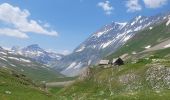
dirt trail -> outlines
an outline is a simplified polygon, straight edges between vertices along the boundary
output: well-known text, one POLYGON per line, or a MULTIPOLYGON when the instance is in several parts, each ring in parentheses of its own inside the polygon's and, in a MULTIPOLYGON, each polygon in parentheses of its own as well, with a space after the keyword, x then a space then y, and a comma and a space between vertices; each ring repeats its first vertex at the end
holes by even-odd
POLYGON ((46 83, 46 87, 60 87, 67 86, 75 82, 76 81, 66 81, 62 82, 52 82, 46 83))

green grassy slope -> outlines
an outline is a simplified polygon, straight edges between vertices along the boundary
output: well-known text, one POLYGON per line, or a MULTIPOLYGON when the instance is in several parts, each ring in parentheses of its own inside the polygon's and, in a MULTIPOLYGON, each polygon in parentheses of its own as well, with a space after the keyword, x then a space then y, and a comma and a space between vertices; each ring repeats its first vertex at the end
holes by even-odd
POLYGON ((146 29, 142 31, 137 34, 131 39, 121 48, 116 52, 107 57, 110 59, 120 56, 123 54, 128 53, 130 58, 126 62, 125 60, 125 65, 117 67, 116 66, 108 68, 101 68, 101 66, 94 66, 88 70, 91 70, 84 80, 78 80, 72 85, 60 90, 56 89, 56 93, 61 99, 65 99, 88 100, 86 99, 95 100, 105 100, 103 99, 110 100, 153 100, 169 100, 170 96, 170 60, 170 48, 155 51, 149 52, 140 53, 135 55, 131 55, 132 51, 139 52, 144 50, 146 46, 150 45, 153 46, 170 38, 170 26, 165 26, 165 23, 161 23, 154 26, 152 30, 146 28, 146 29))
POLYGON ((78 99, 85 100, 89 99, 96 100, 94 99, 101 100, 136 100, 168 100, 170 97, 170 83, 169 85, 170 79, 166 78, 170 77, 169 73, 170 71, 166 72, 163 72, 169 70, 170 70, 170 56, 167 56, 167 54, 170 54, 170 48, 167 49, 163 50, 161 50, 149 53, 148 55, 140 59, 139 59, 134 63, 126 63, 125 65, 117 67, 106 68, 101 68, 98 66, 93 67, 95 68, 90 68, 90 73, 86 79, 84 80, 79 80, 74 84, 65 88, 65 89, 61 90, 57 92, 61 99, 78 99))
POLYGON ((26 75, 32 79, 36 81, 54 81, 61 77, 64 77, 64 75, 60 74, 60 73, 53 70, 54 69, 48 68, 49 69, 41 67, 42 65, 43 67, 43 65, 36 63, 35 66, 31 67, 25 66, 20 65, 16 63, 16 65, 19 65, 16 67, 9 67, 16 70, 17 71, 26 75), (22 71, 23 70, 25 71, 22 71))
POLYGON ((153 46, 157 44, 166 40, 167 39, 169 39, 170 35, 170 26, 166 26, 166 23, 164 22, 154 26, 153 29, 146 28, 146 29, 138 33, 132 38, 130 40, 129 39, 127 43, 114 53, 108 56, 107 58, 111 59, 115 57, 121 56, 121 55, 126 53, 131 54, 133 51, 138 52, 145 50, 144 46, 145 47, 149 45, 153 46))
POLYGON ((9 54, 9 52, 7 55, 3 55, 6 57, 3 57, 7 60, 5 61, 2 59, 0 59, 0 64, 12 69, 13 69, 20 73, 24 74, 28 77, 36 81, 54 81, 59 80, 57 79, 65 76, 59 73, 60 72, 55 71, 52 69, 44 65, 31 60, 31 59, 18 55, 9 54), (29 63, 20 61, 14 59, 10 59, 7 57, 19 58, 28 59, 32 62, 29 63))
POLYGON ((46 92, 43 91, 45 90, 40 90, 40 87, 36 87, 38 86, 30 80, 28 78, 18 74, 17 73, 13 74, 12 75, 11 70, 2 68, 0 68, 0 100, 57 100, 55 99, 57 98, 52 95, 46 92), (18 76, 15 75, 20 75, 18 76))

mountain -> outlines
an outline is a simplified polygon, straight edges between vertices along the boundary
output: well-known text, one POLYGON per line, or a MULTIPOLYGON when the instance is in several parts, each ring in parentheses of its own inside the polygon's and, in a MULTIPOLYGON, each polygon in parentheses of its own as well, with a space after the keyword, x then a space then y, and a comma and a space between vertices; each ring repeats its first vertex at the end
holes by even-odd
POLYGON ((86 100, 90 99, 95 100, 101 100, 105 99, 110 100, 169 100, 170 96, 170 23, 169 25, 170 19, 170 15, 167 19, 157 24, 152 25, 152 27, 148 27, 138 32, 121 47, 115 52, 107 56, 106 58, 111 60, 116 57, 126 54, 127 55, 125 58, 121 58, 124 60, 124 65, 118 66, 106 65, 107 68, 105 68, 105 65, 97 65, 89 66, 79 77, 75 83, 65 88, 58 92, 59 98, 63 99, 79 99, 86 100))
POLYGON ((165 13, 167 14, 161 14, 154 16, 147 17, 145 16, 138 16, 129 21, 130 22, 122 23, 114 22, 110 24, 105 26, 94 33, 86 40, 77 47, 73 52, 73 53, 62 58, 59 63, 57 63, 54 65, 55 69, 61 71, 61 73, 62 73, 69 76, 73 76, 77 75, 81 73, 81 70, 90 65, 94 65, 95 64, 101 59, 104 57, 109 55, 114 52, 122 46, 130 39, 136 34, 140 31, 148 27, 152 27, 154 25, 164 21, 167 21, 169 17, 169 13, 165 13))
POLYGON ((0 48, 0 68, 11 69, 17 71, 19 73, 21 73, 34 80, 35 81, 47 81, 56 80, 61 77, 64 77, 64 75, 60 74, 61 73, 55 71, 49 67, 43 64, 39 63, 38 63, 32 59, 28 57, 23 56, 19 54, 14 54, 14 52, 10 50, 7 50, 1 47, 0 48))
POLYGON ((59 54, 52 52, 47 51, 39 47, 39 45, 35 44, 31 45, 30 45, 24 48, 22 48, 15 46, 11 48, 13 49, 11 49, 14 54, 18 54, 22 55, 26 57, 28 57, 40 63, 49 65, 53 63, 54 62, 56 62, 60 60, 63 56, 62 54, 59 54))
POLYGON ((111 59, 122 55, 125 54, 129 56, 132 56, 139 53, 139 54, 142 53, 149 52, 162 49, 166 49, 166 48, 170 47, 170 24, 168 24, 170 20, 170 16, 169 18, 165 20, 158 24, 156 24, 151 27, 146 28, 142 31, 141 31, 132 38, 127 41, 122 47, 115 52, 106 57, 107 59, 111 59))

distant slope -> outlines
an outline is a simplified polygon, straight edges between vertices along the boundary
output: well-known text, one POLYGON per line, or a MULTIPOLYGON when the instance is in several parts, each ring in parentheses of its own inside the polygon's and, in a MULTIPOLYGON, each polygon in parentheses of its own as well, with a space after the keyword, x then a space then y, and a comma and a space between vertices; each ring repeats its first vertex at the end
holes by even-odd
POLYGON ((53 69, 50 68, 45 65, 38 63, 27 57, 26 57, 19 55, 14 54, 10 51, 8 51, 4 49, 1 46, 0 51, 0 67, 9 68, 10 68, 17 71, 17 72, 22 73, 34 80, 39 81, 48 81, 57 80, 55 79, 59 78, 64 76, 58 72, 53 70, 53 69))
POLYGON ((59 61, 63 56, 64 55, 53 52, 45 50, 38 46, 40 45, 37 44, 33 44, 26 47, 22 48, 16 46, 12 47, 11 51, 12 51, 13 54, 21 55, 27 57, 28 57, 39 63, 51 65, 52 64, 55 62, 59 61))
MULTIPOLYGON (((124 45, 114 53, 108 56, 107 58, 111 59, 122 55, 126 53, 129 53, 127 54, 131 55, 142 52, 142 51, 146 51, 158 44, 170 39, 170 25, 166 25, 166 24, 168 20, 165 20, 164 22, 157 24, 151 27, 149 27, 142 31, 137 34, 132 38, 124 45)), ((167 45, 166 43, 164 46, 167 45)), ((162 47, 163 49, 163 46, 162 47)))
POLYGON ((26 77, 13 72, 12 71, 8 69, 0 68, 0 100, 53 100, 57 99, 57 98, 48 93, 36 86, 36 84, 31 81, 31 80, 26 77))

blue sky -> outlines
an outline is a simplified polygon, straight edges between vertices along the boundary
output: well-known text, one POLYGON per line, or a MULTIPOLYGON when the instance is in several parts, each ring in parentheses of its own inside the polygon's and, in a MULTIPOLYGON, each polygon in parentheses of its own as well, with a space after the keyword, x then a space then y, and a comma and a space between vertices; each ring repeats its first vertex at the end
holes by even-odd
POLYGON ((70 52, 77 46, 87 38, 94 32, 103 26, 112 22, 113 21, 120 22, 124 22, 128 21, 134 17, 138 15, 142 15, 149 16, 164 12, 170 11, 170 0, 0 0, 0 45, 6 47, 10 47, 16 45, 23 47, 32 44, 38 44, 42 47, 46 49, 51 49, 57 52, 65 52, 63 53, 70 52))

